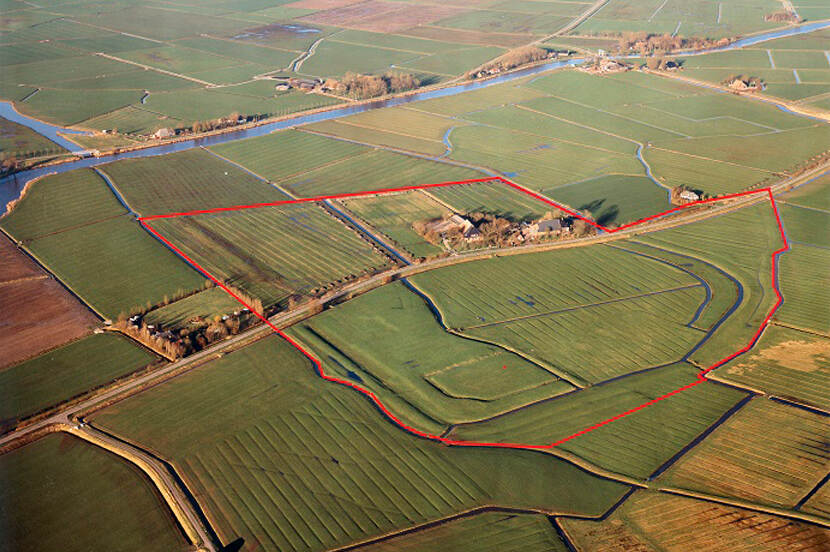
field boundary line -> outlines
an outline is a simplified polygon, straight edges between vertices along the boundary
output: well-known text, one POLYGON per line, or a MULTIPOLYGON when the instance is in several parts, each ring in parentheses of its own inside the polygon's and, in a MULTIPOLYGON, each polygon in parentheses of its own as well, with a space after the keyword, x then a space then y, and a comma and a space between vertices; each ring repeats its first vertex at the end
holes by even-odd
POLYGON ((728 194, 715 198, 697 200, 611 229, 581 214, 505 178, 496 176, 485 178, 372 190, 273 202, 157 215, 138 218, 139 223, 147 230, 249 310, 274 332, 290 344, 311 362, 317 373, 323 380, 349 387, 367 397, 390 421, 411 434, 448 445, 535 450, 550 450, 562 444, 621 419, 705 382, 709 373, 750 350, 756 343, 783 301, 778 285, 778 257, 790 248, 771 187, 728 194), (417 189, 425 189, 495 181, 499 182, 554 207, 583 221, 601 232, 612 234, 692 207, 762 194, 767 196, 774 214, 782 246, 771 253, 772 276, 771 280, 776 296, 776 301, 754 334, 745 346, 700 371, 694 381, 633 408, 601 421, 582 430, 548 444, 537 444, 506 442, 485 442, 456 440, 425 432, 407 424, 386 407, 375 393, 352 382, 326 373, 320 360, 248 303, 220 280, 205 269, 152 226, 151 220, 250 209, 269 206, 303 203, 396 192, 417 189))

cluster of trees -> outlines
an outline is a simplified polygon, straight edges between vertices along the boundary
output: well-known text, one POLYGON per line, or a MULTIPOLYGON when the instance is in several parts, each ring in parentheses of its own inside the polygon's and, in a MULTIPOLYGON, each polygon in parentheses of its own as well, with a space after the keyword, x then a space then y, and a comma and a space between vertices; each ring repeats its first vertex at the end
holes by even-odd
POLYGON ((673 36, 667 33, 661 34, 655 34, 641 31, 623 33, 618 40, 618 47, 621 52, 637 51, 643 56, 657 52, 663 52, 682 49, 701 49, 726 46, 732 41, 728 37, 717 40, 696 37, 688 38, 673 36))
POLYGON ((247 121, 247 117, 243 117, 237 112, 233 112, 227 116, 208 120, 194 122, 191 127, 192 132, 197 133, 221 129, 236 125, 247 121))
POLYGON ((388 72, 382 75, 367 75, 351 72, 347 72, 341 80, 329 79, 324 83, 324 88, 336 94, 356 99, 365 99, 384 95, 390 93, 396 93, 419 88, 420 80, 410 73, 388 72))
POLYGON ((21 161, 14 156, 8 156, 3 154, 0 163, 0 172, 11 172, 15 171, 19 169, 21 165, 21 161))
POLYGON ((791 11, 785 10, 781 10, 765 15, 764 20, 770 22, 778 22, 785 23, 783 22, 796 23, 803 21, 798 15, 791 11))
POLYGON ((676 68, 680 65, 672 58, 668 58, 661 55, 656 55, 646 58, 646 67, 651 70, 656 71, 663 71, 672 67, 676 68))
POLYGON ((480 77, 485 75, 508 70, 530 63, 548 58, 551 54, 548 50, 534 46, 529 45, 512 50, 472 71, 468 72, 466 76, 470 78, 480 77))
POLYGON ((128 335, 149 348, 169 358, 174 359, 183 357, 186 352, 186 347, 182 342, 169 340, 142 321, 138 324, 133 324, 125 317, 120 316, 113 327, 128 335))

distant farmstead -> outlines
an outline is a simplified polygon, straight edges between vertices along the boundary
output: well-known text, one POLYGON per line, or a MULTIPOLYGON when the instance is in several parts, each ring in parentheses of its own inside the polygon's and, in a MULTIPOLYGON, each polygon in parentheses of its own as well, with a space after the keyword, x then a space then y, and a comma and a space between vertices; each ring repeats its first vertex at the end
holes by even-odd
POLYGON ((153 134, 153 138, 160 139, 165 139, 170 138, 175 136, 175 131, 170 128, 160 128, 153 134))

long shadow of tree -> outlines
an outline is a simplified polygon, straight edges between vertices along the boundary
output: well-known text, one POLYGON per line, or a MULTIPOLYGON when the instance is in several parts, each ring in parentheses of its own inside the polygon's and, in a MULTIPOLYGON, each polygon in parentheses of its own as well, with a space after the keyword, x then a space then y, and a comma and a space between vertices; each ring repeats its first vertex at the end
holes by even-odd
POLYGON ((593 216, 595 221, 602 226, 607 226, 616 221, 619 214, 619 208, 616 204, 604 207, 606 200, 605 198, 591 201, 578 207, 578 210, 583 211, 589 211, 593 216))
POLYGON ((241 537, 237 539, 222 547, 219 552, 239 552, 244 544, 245 540, 241 537))

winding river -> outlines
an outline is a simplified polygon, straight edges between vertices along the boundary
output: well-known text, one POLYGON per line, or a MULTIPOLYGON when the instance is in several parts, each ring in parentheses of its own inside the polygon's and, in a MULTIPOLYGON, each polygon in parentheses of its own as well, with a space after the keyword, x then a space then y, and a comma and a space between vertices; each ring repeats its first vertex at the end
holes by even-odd
MULTIPOLYGON (((584 58, 561 61, 552 61, 483 80, 468 82, 406 95, 339 107, 311 114, 301 114, 258 126, 217 135, 198 138, 121 153, 97 157, 91 157, 65 163, 22 171, 0 179, 0 216, 5 212, 7 203, 19 197, 26 183, 31 179, 51 173, 61 173, 85 167, 91 167, 122 159, 147 157, 168 154, 204 146, 210 146, 265 135, 288 128, 341 118, 367 111, 460 94, 579 64, 585 62, 584 58)), ((58 134, 87 134, 82 131, 63 128, 28 117, 16 111, 11 103, 3 101, 0 105, 0 116, 30 128, 71 151, 79 148, 75 145, 58 134)), ((803 34, 830 27, 830 21, 822 21, 760 34, 742 39, 723 47, 694 52, 686 52, 681 55, 699 55, 742 48, 770 40, 803 34)))

